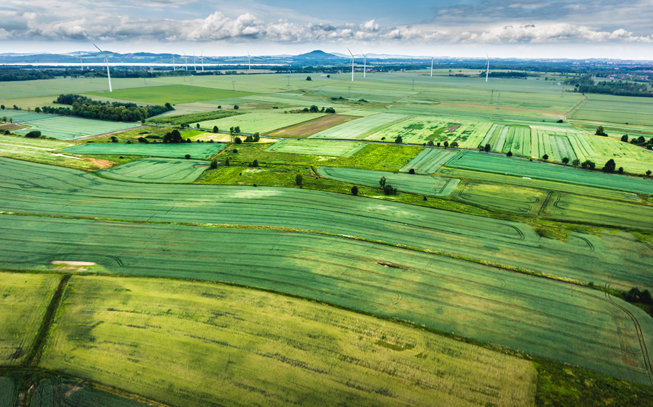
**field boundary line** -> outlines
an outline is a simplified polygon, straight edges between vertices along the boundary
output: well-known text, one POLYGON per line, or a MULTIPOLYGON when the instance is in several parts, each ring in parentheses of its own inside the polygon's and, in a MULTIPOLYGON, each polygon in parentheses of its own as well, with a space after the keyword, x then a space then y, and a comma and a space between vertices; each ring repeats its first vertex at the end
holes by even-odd
POLYGON ((565 119, 568 120, 568 117, 571 113, 572 115, 574 111, 579 109, 588 99, 588 97, 587 95, 582 95, 585 97, 574 106, 566 112, 565 113, 565 119))
POLYGON ((545 209, 549 204, 549 203, 556 192, 557 191, 549 191, 546 197, 543 201, 535 215, 535 217, 539 217, 541 212, 546 210, 545 209))

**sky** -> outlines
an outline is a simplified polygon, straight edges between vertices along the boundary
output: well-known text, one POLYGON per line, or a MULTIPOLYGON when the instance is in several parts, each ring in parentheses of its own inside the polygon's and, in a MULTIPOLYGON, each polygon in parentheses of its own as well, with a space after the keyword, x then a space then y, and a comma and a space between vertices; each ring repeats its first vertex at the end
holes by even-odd
POLYGON ((0 53, 19 53, 93 51, 93 42, 113 52, 202 52, 206 55, 245 55, 248 51, 254 55, 297 54, 319 49, 329 52, 346 53, 348 46, 354 52, 423 56, 482 57, 487 53, 499 58, 597 58, 653 60, 653 0, 633 0, 629 2, 561 0, 557 1, 451 0, 435 1, 413 0, 330 0, 321 2, 300 0, 113 0, 29 0, 3 0, 0 4, 0 53))

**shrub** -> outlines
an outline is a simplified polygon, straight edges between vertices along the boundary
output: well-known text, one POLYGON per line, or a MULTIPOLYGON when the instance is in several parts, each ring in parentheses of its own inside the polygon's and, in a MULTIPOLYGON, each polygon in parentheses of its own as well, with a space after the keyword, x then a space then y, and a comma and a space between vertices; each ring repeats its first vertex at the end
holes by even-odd
POLYGON ((383 175, 380 179, 379 183, 382 188, 384 188, 386 184, 386 179, 383 175))
POLYGON ((448 140, 447 142, 445 139, 444 144, 445 149, 449 147, 449 145, 448 140))
POLYGON ((652 173, 651 170, 647 170, 646 173, 646 175, 650 177, 652 173))
POLYGON ((450 147, 454 148, 458 148, 459 146, 458 142, 456 141, 455 141, 451 143, 450 147))
POLYGON ((624 142, 628 142, 628 135, 625 134, 621 137, 621 141, 624 142))
POLYGON ((233 154, 234 153, 238 153, 238 150, 236 149, 232 149, 233 154))
POLYGON ((250 167, 255 167, 253 168, 259 167, 259 164, 257 160, 255 159, 250 165, 250 167))
POLYGON ((26 134, 25 137, 32 138, 38 138, 41 136, 41 132, 39 131, 33 130, 35 131, 31 131, 26 134))
POLYGON ((513 155, 511 151, 510 151, 505 155, 508 157, 512 157, 512 155, 513 155))
POLYGON ((562 157, 562 163, 566 165, 569 163, 570 159, 568 157, 564 157, 563 159, 562 157))
POLYGON ((198 122, 196 125, 197 130, 198 129, 200 129, 200 125, 198 122))
POLYGON ((296 184, 302 187, 303 179, 302 175, 298 174, 297 174, 295 178, 296 184))
POLYGON ((385 185, 383 188, 384 194, 387 195, 392 195, 397 193, 397 190, 394 188, 389 184, 385 184, 385 185))
POLYGON ((230 164, 230 161, 228 157, 225 159, 225 161, 224 165, 227 166, 231 165, 230 164))
POLYGON ((311 76, 307 76, 306 81, 312 81, 312 80, 311 76))
POLYGON ((326 113, 330 113, 334 114, 336 113, 335 109, 331 107, 327 107, 325 110, 326 113))
POLYGON ((219 104, 217 108, 220 109, 223 107, 220 105, 219 104))
POLYGON ((402 143, 403 143, 403 141, 402 136, 398 136, 395 141, 395 143, 399 144, 402 143))
POLYGON ((542 157, 542 159, 546 161, 547 160, 549 159, 549 156, 546 154, 545 153, 542 157))
POLYGON ((560 119, 556 122, 559 123, 563 123, 565 122, 561 119, 560 119))
POLYGON ((234 110, 238 110, 239 108, 239 106, 238 105, 234 105, 234 108, 233 106, 234 110))
POLYGON ((434 142, 431 140, 430 139, 427 143, 428 146, 434 146, 434 142))
POLYGON ((485 152, 489 152, 491 150, 491 146, 489 143, 485 145, 484 150, 485 152))
POLYGON ((239 137, 235 137, 234 142, 236 144, 241 144, 242 142, 242 141, 239 137))
POLYGON ((619 167, 618 172, 619 174, 623 174, 624 172, 624 171, 623 167, 619 167))
POLYGON ((218 163, 216 159, 212 160, 212 161, 210 165, 210 169, 217 169, 218 163))
POLYGON ((218 127, 216 126, 214 126, 212 130, 213 133, 218 133, 219 131, 218 127))
POLYGON ((149 143, 149 142, 146 138, 142 137, 140 137, 137 139, 139 143, 149 143))
POLYGON ((311 105, 309 111, 312 113, 317 113, 319 112, 319 108, 315 105, 311 105))
POLYGON ((580 164, 580 160, 578 159, 574 159, 572 162, 572 166, 574 167, 578 167, 580 164))
POLYGON ((609 135, 605 133, 604 128, 603 126, 598 126, 595 134, 599 136, 603 136, 607 137, 609 135))
POLYGON ((190 159, 191 157, 191 155, 190 154, 186 154, 185 157, 185 159, 190 159))
POLYGON ((353 186, 351 189, 352 196, 353 195, 357 195, 359 191, 357 186, 353 186))
POLYGON ((415 174, 415 171, 412 167, 409 171, 409 174, 415 174))
POLYGON ((110 138, 111 142, 116 143, 118 142, 118 138, 115 136, 111 136, 110 138))

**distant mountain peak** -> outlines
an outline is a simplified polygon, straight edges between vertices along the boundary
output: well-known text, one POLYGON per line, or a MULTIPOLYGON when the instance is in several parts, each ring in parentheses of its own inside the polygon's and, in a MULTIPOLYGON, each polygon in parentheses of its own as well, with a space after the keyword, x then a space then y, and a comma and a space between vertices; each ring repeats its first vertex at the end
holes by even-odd
POLYGON ((321 50, 314 50, 310 52, 302 54, 296 56, 297 59, 338 59, 339 57, 333 54, 327 53, 321 50))

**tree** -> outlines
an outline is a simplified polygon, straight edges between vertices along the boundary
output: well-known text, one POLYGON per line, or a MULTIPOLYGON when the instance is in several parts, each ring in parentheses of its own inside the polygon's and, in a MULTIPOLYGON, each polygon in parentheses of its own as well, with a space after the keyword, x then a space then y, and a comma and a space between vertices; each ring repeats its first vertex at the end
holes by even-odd
POLYGON ((180 132, 176 129, 171 132, 166 134, 163 139, 163 143, 179 143, 184 142, 184 140, 181 136, 180 132))
POLYGON ((260 139, 260 135, 257 131, 256 133, 254 133, 252 137, 253 141, 254 142, 258 142, 260 139))
POLYGON ((259 165, 259 164, 257 160, 255 159, 250 165, 250 166, 255 168, 260 166, 259 165))
POLYGON ((241 137, 235 137, 234 142, 236 144, 241 144, 242 142, 243 141, 239 138, 241 137))
POLYGON ((303 179, 302 175, 298 174, 297 174, 295 178, 296 183, 298 186, 302 186, 303 179))
POLYGON ((549 159, 549 156, 546 154, 545 153, 542 157, 542 159, 546 161, 547 160, 549 159))
POLYGON ((234 128, 234 132, 240 134, 241 132, 240 128, 239 126, 235 126, 234 128))
POLYGON ((445 140, 444 143, 444 147, 445 149, 449 147, 449 145, 448 141, 445 140))
POLYGON ((39 131, 33 130, 35 131, 31 131, 26 134, 25 137, 32 138, 38 138, 41 136, 41 132, 39 131))
POLYGON ((41 113, 41 109, 38 107, 35 108, 35 113, 41 113))
POLYGON ((217 105, 219 106, 216 108, 221 109, 222 108, 221 105, 217 105))
POLYGON ((585 160, 581 165, 582 168, 587 169, 593 170, 595 168, 595 164, 594 162, 590 160, 585 160))
MULTIPOLYGON (((115 136, 111 136, 110 139, 112 143, 117 143, 119 141, 117 137, 115 136)), ((147 140, 146 141, 147 143, 147 140)))
POLYGON ((198 129, 200 129, 200 125, 198 122, 196 125, 197 130, 198 129))
POLYGON ((608 136, 605 132, 603 126, 598 126, 595 134, 601 136, 608 136))
POLYGON ((165 107, 169 110, 174 110, 173 106, 168 102, 166 104, 165 102, 165 107))
POLYGON ((190 154, 186 154, 185 157, 185 159, 190 159, 191 157, 191 155, 190 154))
POLYGON ((312 113, 319 113, 319 108, 315 105, 311 105, 309 111, 312 113))
POLYGON ((569 163, 570 159, 568 157, 564 157, 563 159, 562 157, 562 162, 565 166, 566 165, 569 163))
POLYGON ((415 171, 412 167, 409 171, 409 174, 415 174, 415 171))
POLYGON ((217 169, 218 163, 217 159, 213 159, 215 160, 212 160, 210 165, 210 169, 217 169))
POLYGON ((382 188, 385 187, 386 183, 386 178, 383 176, 382 176, 379 182, 379 183, 382 188))
POLYGON ((647 170, 646 173, 646 175, 650 177, 652 173, 651 170, 647 170))
POLYGON ((311 76, 307 76, 306 80, 308 81, 312 81, 312 80, 311 76))
POLYGON ((610 173, 614 172, 616 168, 616 164, 614 160, 613 159, 609 159, 606 163, 602 169, 603 172, 610 173))
POLYGON ((459 145, 457 141, 453 141, 455 142, 452 142, 450 146, 453 148, 458 148, 459 145))
POLYGON ((490 151, 491 150, 491 146, 489 143, 485 145, 484 150, 486 153, 490 151))
POLYGON ((621 141, 624 142, 628 142, 628 136, 629 135, 625 134, 621 137, 621 141))
POLYGON ((397 137, 395 141, 395 143, 399 144, 403 143, 403 140, 401 135, 397 137))
POLYGON ((335 114, 336 113, 335 109, 331 107, 327 107, 325 110, 326 114, 327 113, 335 114))
POLYGON ((227 166, 231 165, 230 164, 230 161, 228 157, 225 159, 225 161, 224 165, 227 166))
POLYGON ((624 172, 624 171, 623 167, 619 167, 618 172, 619 174, 623 174, 624 172))
POLYGON ((351 189, 352 196, 353 195, 357 195, 359 191, 357 186, 353 186, 351 189))
POLYGON ((387 195, 391 195, 396 194, 396 189, 395 189, 389 184, 385 184, 383 188, 384 194, 387 195))
POLYGON ((574 167, 578 167, 580 164, 580 160, 576 158, 572 162, 572 166, 574 167))
POLYGON ((0 105, 0 109, 5 110, 5 105, 0 105))
POLYGON ((234 110, 238 110, 239 108, 239 106, 238 105, 234 105, 234 108, 233 106, 234 110))
POLYGON ((434 142, 431 140, 429 140, 427 144, 427 146, 434 146, 434 142))

